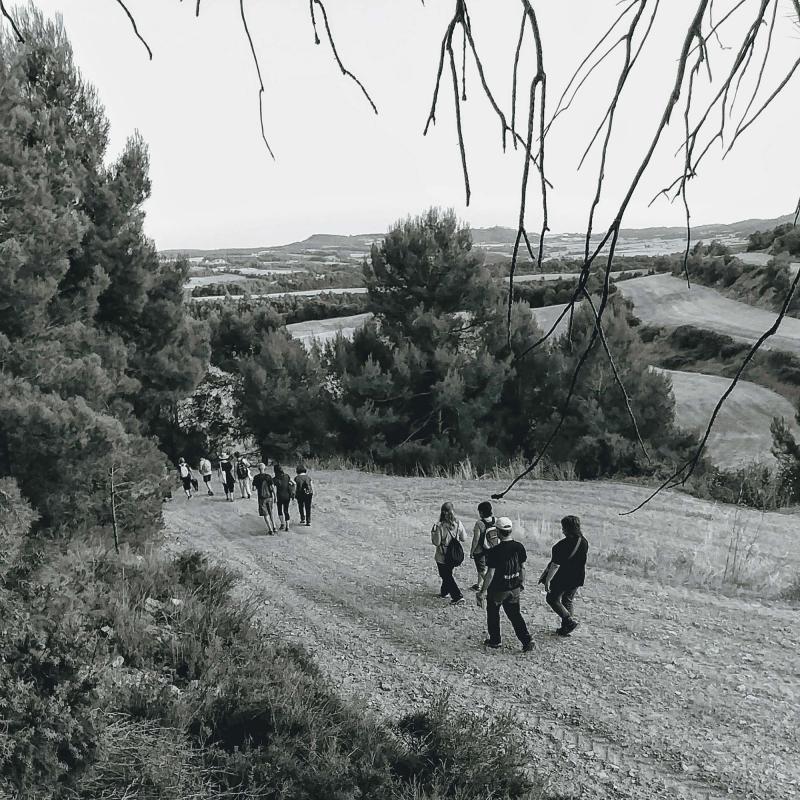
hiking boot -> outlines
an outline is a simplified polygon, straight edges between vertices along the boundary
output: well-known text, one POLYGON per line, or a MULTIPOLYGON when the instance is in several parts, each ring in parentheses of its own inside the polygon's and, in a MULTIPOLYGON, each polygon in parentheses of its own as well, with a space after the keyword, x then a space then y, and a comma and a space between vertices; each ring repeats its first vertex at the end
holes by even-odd
POLYGON ((459 597, 459 598, 451 600, 449 604, 454 606, 458 605, 462 605, 465 603, 465 599, 463 597, 459 597))
POLYGON ((484 639, 484 645, 489 648, 494 649, 499 649, 501 646, 501 642, 493 642, 490 638, 484 639))
POLYGON ((563 620, 561 627, 555 633, 560 636, 565 637, 569 636, 578 626, 578 622, 573 619, 563 620))
POLYGON ((522 652, 525 653, 531 652, 534 649, 532 640, 528 640, 527 642, 522 645, 522 652))
POLYGON ((479 586, 476 582, 476 584, 474 584, 469 588, 473 591, 477 591, 479 590, 479 586))

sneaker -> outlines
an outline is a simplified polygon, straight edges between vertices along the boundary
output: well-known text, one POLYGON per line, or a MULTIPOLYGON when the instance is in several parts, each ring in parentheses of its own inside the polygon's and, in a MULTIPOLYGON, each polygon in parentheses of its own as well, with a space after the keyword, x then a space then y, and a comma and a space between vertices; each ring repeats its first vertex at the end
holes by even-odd
POLYGON ((479 586, 476 582, 476 584, 474 584, 469 588, 473 591, 477 591, 479 590, 479 586))
POLYGON ((450 601, 450 605, 456 606, 457 605, 462 605, 465 603, 465 599, 463 597, 459 597, 461 598, 454 599, 450 601))
POLYGON ((532 640, 530 640, 523 644, 522 648, 522 652, 525 653, 530 652, 534 649, 532 640))
POLYGON ((573 619, 566 621, 562 622, 562 626, 555 633, 560 636, 565 637, 569 636, 578 626, 578 622, 573 619))
POLYGON ((484 645, 489 648, 494 649, 499 649, 501 646, 501 642, 494 642, 488 638, 484 640, 484 645))

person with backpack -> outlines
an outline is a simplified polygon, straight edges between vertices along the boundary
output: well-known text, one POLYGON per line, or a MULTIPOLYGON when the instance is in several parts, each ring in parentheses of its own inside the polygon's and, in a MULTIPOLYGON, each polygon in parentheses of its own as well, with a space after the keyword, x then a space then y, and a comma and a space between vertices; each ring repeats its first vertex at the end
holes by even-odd
POLYGON ((470 589, 480 591, 483 586, 484 579, 487 571, 486 554, 491 547, 497 543, 497 531, 495 525, 495 519, 491 502, 485 501, 478 504, 478 512, 479 518, 473 529, 473 536, 470 551, 470 555, 474 562, 478 576, 478 580, 470 589))
POLYGON ((515 633, 522 645, 522 652, 528 652, 533 649, 531 636, 520 610, 520 593, 524 589, 526 553, 524 545, 512 538, 513 521, 506 517, 499 517, 495 524, 498 534, 498 543, 487 552, 486 558, 488 567, 482 589, 478 592, 477 601, 479 607, 486 606, 488 637, 484 642, 487 647, 495 649, 501 647, 500 617, 501 606, 512 625, 515 633))
POLYGON ((213 496, 214 492, 212 491, 210 482, 212 477, 212 466, 210 460, 205 457, 201 457, 199 464, 199 470, 206 486, 208 496, 213 496))
POLYGON ((295 495, 295 486, 294 482, 291 478, 282 468, 280 464, 274 464, 274 484, 278 510, 278 517, 281 524, 280 531, 289 531, 290 518, 289 514, 290 504, 295 495))
POLYGON ((222 453, 220 459, 218 473, 224 489, 227 501, 233 502, 234 498, 235 481, 234 474, 234 466, 233 462, 229 457, 227 453, 222 453))
POLYGON ((439 595, 442 599, 451 596, 450 605, 459 605, 464 603, 463 595, 453 575, 453 570, 463 562, 464 556, 463 548, 460 543, 466 541, 466 532, 462 523, 456 516, 452 502, 445 502, 441 508, 439 520, 433 525, 431 532, 431 543, 436 546, 435 555, 435 560, 441 581, 439 595))
POLYGON ((178 474, 187 498, 188 499, 192 499, 193 477, 191 470, 183 457, 180 457, 178 463, 178 474))
POLYGON ((275 493, 273 479, 268 473, 266 464, 260 463, 258 467, 259 472, 253 477, 253 488, 255 491, 258 502, 259 515, 264 518, 268 534, 273 535, 277 533, 273 517, 272 510, 275 499, 275 493))
POLYGON ((235 462, 235 473, 240 489, 242 499, 246 498, 251 499, 251 478, 249 461, 238 452, 234 452, 235 462))
POLYGON ((569 636, 579 624, 573 616, 573 602, 579 587, 584 585, 586 564, 588 552, 588 543, 582 532, 579 517, 570 515, 561 520, 562 531, 565 536, 552 547, 550 562, 540 578, 546 592, 546 602, 561 619, 561 625, 556 632, 560 636, 569 636))
POLYGON ((313 495, 313 484, 305 466, 299 465, 296 469, 296 476, 294 481, 296 498, 300 517, 300 524, 310 526, 311 522, 311 507, 313 495))

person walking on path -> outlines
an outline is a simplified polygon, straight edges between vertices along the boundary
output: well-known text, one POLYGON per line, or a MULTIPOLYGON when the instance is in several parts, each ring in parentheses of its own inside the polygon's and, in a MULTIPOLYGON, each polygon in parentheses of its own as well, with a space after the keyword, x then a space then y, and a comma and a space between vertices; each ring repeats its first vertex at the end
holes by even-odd
POLYGON ((207 491, 207 496, 213 496, 213 491, 210 483, 212 476, 212 466, 210 460, 205 457, 201 457, 199 464, 199 471, 203 478, 207 491))
POLYGON ((227 501, 233 502, 234 498, 235 481, 234 474, 234 465, 227 453, 223 453, 220 458, 219 469, 219 476, 224 488, 227 501))
POLYGON ((478 505, 479 518, 473 529, 473 536, 470 551, 470 555, 474 561, 478 577, 477 581, 471 588, 472 590, 481 591, 487 570, 486 555, 490 548, 497 542, 496 523, 491 502, 485 501, 478 505))
POLYGON ((268 534, 273 535, 277 533, 273 517, 272 511, 275 498, 275 491, 272 477, 267 472, 267 465, 261 462, 258 466, 259 473, 253 477, 253 487, 256 493, 258 503, 259 515, 263 517, 266 525, 268 534))
POLYGON ((278 517, 281 524, 280 530, 285 531, 289 530, 290 517, 289 513, 290 503, 294 496, 295 492, 295 486, 294 482, 291 478, 282 468, 280 464, 274 464, 274 484, 278 509, 278 517))
POLYGON ((483 585, 477 596, 477 602, 480 608, 486 605, 488 636, 484 643, 487 647, 497 648, 501 647, 500 612, 501 606, 512 625, 515 633, 522 645, 523 653, 532 650, 532 639, 520 610, 520 594, 524 587, 526 554, 525 546, 512 538, 512 521, 506 517, 501 517, 496 520, 496 526, 498 533, 498 544, 490 549, 486 556, 488 570, 483 585))
POLYGON ((439 519, 433 526, 431 532, 431 541, 435 548, 435 560, 441 581, 439 596, 444 599, 449 595, 451 599, 450 605, 459 605, 464 603, 463 595, 453 575, 454 564, 448 562, 448 547, 453 539, 463 543, 466 539, 466 532, 462 523, 456 516, 452 502, 446 502, 442 505, 439 519))
POLYGON ((588 552, 588 543, 582 532, 579 517, 570 515, 563 518, 561 524, 564 537, 552 547, 551 559, 540 580, 544 585, 546 593, 546 602, 561 619, 561 625, 556 632, 559 636, 569 636, 579 624, 573 616, 573 602, 578 588, 584 585, 586 564, 588 552))
POLYGON ((192 496, 193 483, 192 485, 193 478, 191 470, 183 457, 180 457, 178 463, 178 473, 187 499, 191 499, 193 495, 192 496))
POLYGON ((249 461, 237 451, 234 453, 235 461, 235 473, 239 486, 242 498, 251 499, 251 478, 249 461))
POLYGON ((299 513, 301 525, 311 526, 311 509, 313 494, 313 486, 311 478, 307 473, 307 469, 302 464, 296 467, 296 476, 294 480, 296 497, 299 513))

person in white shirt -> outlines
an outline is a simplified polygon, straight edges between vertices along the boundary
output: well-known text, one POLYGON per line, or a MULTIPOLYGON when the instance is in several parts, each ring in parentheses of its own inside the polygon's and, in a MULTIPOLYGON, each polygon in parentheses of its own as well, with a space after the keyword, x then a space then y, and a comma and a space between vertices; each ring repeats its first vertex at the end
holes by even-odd
POLYGON ((210 460, 205 457, 201 457, 199 464, 199 470, 202 476, 207 489, 207 495, 213 496, 214 494, 211 488, 212 466, 210 460))

